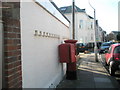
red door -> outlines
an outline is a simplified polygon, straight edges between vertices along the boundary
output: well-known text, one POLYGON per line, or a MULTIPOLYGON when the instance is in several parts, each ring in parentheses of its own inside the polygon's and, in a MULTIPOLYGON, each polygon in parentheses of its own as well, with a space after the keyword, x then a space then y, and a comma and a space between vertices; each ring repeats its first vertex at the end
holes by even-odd
POLYGON ((107 64, 108 62, 108 60, 110 56, 110 53, 106 53, 105 56, 107 64))
POLYGON ((105 54, 106 62, 108 63, 112 55, 112 46, 111 46, 108 51, 109 52, 105 54))

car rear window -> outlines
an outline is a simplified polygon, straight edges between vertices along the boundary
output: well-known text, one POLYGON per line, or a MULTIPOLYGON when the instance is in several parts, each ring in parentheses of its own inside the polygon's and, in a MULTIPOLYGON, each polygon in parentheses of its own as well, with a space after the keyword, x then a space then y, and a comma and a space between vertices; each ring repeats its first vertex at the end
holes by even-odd
POLYGON ((114 53, 120 53, 120 46, 118 46, 114 49, 114 53))
POLYGON ((80 46, 84 46, 84 44, 82 43, 77 43, 78 48, 80 46))
POLYGON ((108 43, 103 43, 102 46, 110 46, 112 44, 108 43))
POLYGON ((79 46, 84 46, 84 44, 82 43, 80 43, 79 46))
POLYGON ((84 46, 81 42, 80 46, 84 46))

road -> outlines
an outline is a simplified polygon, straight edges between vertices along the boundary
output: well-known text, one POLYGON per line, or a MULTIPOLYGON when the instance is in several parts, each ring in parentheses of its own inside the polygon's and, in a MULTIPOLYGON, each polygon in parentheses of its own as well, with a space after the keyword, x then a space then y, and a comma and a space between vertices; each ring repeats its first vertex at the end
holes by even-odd
MULTIPOLYGON (((101 61, 104 66, 107 70, 108 72, 108 66, 105 65, 105 56, 106 55, 103 54, 99 55, 101 61)), ((116 72, 115 71, 115 76, 113 76, 119 83, 120 85, 120 70, 116 72)))

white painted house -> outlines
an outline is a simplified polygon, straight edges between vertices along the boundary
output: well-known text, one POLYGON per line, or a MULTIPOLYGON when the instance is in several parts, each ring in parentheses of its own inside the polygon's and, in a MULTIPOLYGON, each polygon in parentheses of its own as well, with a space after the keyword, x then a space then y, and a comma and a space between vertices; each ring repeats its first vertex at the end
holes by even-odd
MULTIPOLYGON (((76 6, 75 7, 75 39, 79 40, 77 41, 79 42, 86 43, 90 42, 94 42, 94 32, 95 34, 94 29, 94 19, 86 13, 85 9, 81 9, 76 6)), ((67 6, 65 7, 61 7, 60 10, 71 22, 72 20, 72 13, 71 15, 72 11, 72 6, 67 6)), ((70 28, 71 32, 71 39, 72 37, 72 31, 70 28)))
POLYGON ((21 42, 22 48, 21 46, 22 54, 22 75, 23 81, 22 79, 23 84, 23 88, 52 88, 56 87, 62 79, 66 72, 66 64, 63 64, 59 62, 58 49, 58 45, 60 45, 65 40, 70 38, 69 33, 69 23, 57 9, 51 4, 49 0, 28 0, 28 2, 24 2, 24 0, 22 0, 20 8, 20 12, 21 28, 21 42))
POLYGON ((118 3, 118 31, 120 31, 120 0, 118 3))

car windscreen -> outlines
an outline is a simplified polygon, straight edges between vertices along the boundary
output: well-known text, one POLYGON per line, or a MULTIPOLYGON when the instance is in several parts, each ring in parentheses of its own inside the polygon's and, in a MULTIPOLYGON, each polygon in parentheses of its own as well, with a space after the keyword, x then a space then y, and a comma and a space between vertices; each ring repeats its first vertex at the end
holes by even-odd
POLYGON ((114 53, 120 53, 120 46, 118 46, 114 49, 114 53))

